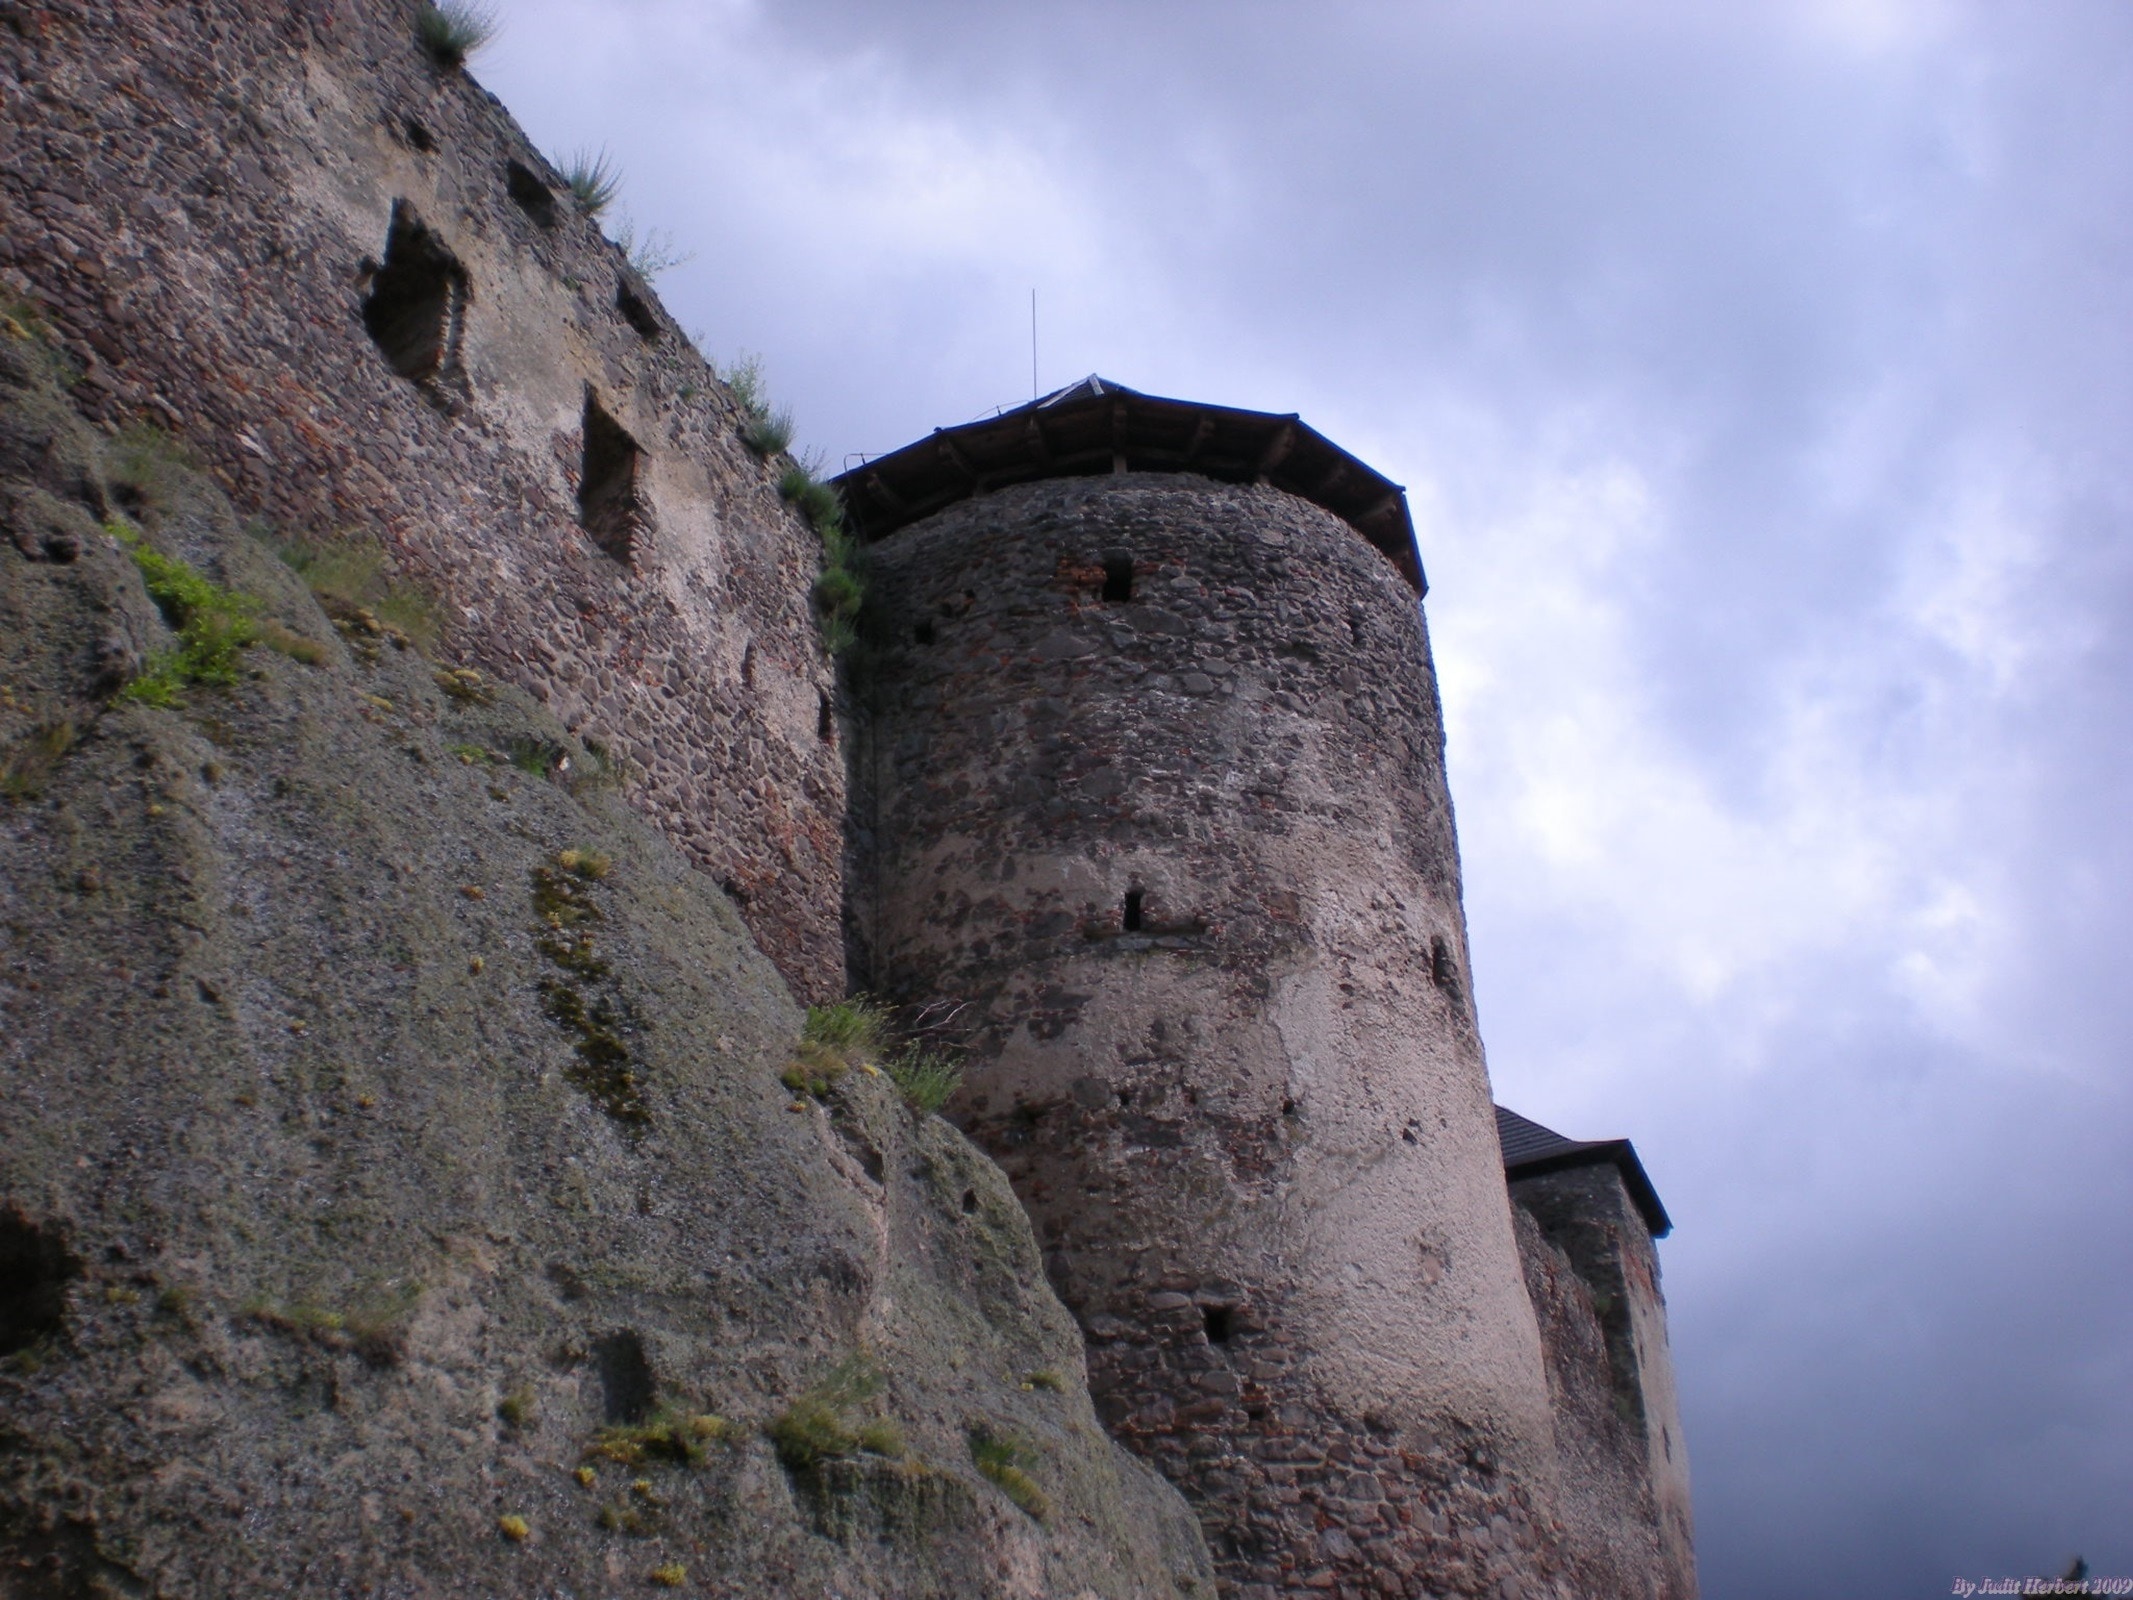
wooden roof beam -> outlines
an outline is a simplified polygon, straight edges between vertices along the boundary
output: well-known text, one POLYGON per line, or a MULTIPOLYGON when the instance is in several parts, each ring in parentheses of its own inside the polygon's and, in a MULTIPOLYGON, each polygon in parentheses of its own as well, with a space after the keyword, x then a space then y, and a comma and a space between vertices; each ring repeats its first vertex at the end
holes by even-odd
POLYGON ((982 483, 981 476, 968 458, 957 446, 951 436, 944 430, 936 429, 934 436, 940 452, 975 486, 982 483))
POLYGON ((1283 422, 1257 460, 1254 470, 1257 481, 1263 484, 1288 455, 1297 441, 1296 418, 1292 416, 1283 422))

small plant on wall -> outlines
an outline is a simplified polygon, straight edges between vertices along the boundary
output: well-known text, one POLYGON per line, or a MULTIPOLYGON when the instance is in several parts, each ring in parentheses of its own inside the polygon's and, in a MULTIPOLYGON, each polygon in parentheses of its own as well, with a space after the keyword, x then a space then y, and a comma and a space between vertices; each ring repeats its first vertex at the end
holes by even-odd
POLYGON ((555 163, 577 207, 586 217, 597 218, 609 208, 619 196, 622 185, 621 171, 605 148, 596 152, 582 149, 555 163))
POLYGON ((468 59, 493 40, 499 25, 493 9, 467 0, 440 0, 422 6, 416 16, 416 39, 439 69, 452 72, 463 67, 468 59))

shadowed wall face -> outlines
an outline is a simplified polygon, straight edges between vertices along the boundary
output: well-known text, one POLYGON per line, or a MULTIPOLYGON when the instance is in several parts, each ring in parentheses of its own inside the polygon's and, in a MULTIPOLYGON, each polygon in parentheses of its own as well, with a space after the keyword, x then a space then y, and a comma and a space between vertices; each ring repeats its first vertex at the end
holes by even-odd
POLYGON ((1588 1566, 1608 1574, 1614 1592, 1687 1600, 1697 1593, 1687 1458, 1677 1400, 1655 1241, 1613 1163, 1601 1161, 1512 1181, 1514 1215, 1528 1286, 1541 1330, 1561 1461, 1562 1513, 1588 1566))
POLYGON ((1298 498, 1269 489, 1134 473, 1028 484, 954 506, 873 547, 873 586, 884 642, 861 781, 876 797, 857 899, 857 941, 877 987, 902 998, 964 1001, 973 1060, 961 1120, 1004 1164, 1039 1225, 1053 1279, 1092 1337, 1091 1377, 1110 1425, 1198 1499, 1231 1581, 1286 1592, 1319 1575, 1432 1574, 1461 1592, 1560 1570, 1548 1528, 1553 1449, 1538 1339, 1520 1271, 1467 986, 1457 867, 1433 677, 1413 591, 1347 524, 1298 498))

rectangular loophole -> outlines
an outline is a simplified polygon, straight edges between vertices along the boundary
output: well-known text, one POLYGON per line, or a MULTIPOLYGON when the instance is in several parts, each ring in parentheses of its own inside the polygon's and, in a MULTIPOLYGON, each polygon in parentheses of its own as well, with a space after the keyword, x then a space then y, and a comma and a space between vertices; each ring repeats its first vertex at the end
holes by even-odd
POLYGON ((819 739, 826 743, 835 741, 835 725, 833 704, 829 694, 818 691, 818 710, 817 733, 819 739))
POLYGON ((458 381, 468 279, 456 257, 405 201, 395 201, 383 265, 376 271, 362 309, 366 329, 394 371, 401 377, 420 384, 458 381))
POLYGON ((553 191, 531 168, 515 159, 506 163, 506 185, 509 196, 527 215, 544 228, 553 228, 557 219, 557 203, 553 191))
POLYGON ((1129 932, 1141 931, 1143 924, 1144 890, 1132 889, 1125 894, 1122 915, 1122 923, 1124 931, 1129 932))
POLYGON ((1226 1345, 1231 1340, 1233 1329, 1231 1307, 1215 1305, 1203 1307, 1203 1325, 1207 1341, 1212 1345, 1226 1345))
POLYGON ((1103 559, 1104 578, 1101 590, 1101 599, 1106 602, 1129 602, 1133 599, 1135 574, 1133 558, 1129 553, 1114 551, 1106 553, 1103 559))
POLYGON ((661 332, 661 325, 657 315, 647 301, 636 293, 626 281, 618 281, 616 295, 617 310, 639 335, 648 342, 656 340, 661 332))
POLYGON ((581 525, 606 554, 626 563, 633 559, 635 542, 647 523, 639 488, 642 451, 632 437, 603 410, 594 394, 588 389, 583 420, 583 457, 578 495, 581 525))

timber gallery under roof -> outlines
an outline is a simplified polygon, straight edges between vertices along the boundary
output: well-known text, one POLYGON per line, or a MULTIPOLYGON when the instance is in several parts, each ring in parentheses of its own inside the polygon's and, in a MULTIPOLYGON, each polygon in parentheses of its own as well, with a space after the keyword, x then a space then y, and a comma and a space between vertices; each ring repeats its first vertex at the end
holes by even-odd
POLYGON ((1267 484, 1312 502, 1342 518, 1385 555, 1420 596, 1428 592, 1404 490, 1300 421, 1300 417, 1207 405, 1147 395, 1093 375, 1038 400, 972 423, 935 431, 929 437, 850 469, 833 481, 843 497, 849 525, 870 542, 972 495, 1036 479, 1133 471, 1194 473, 1223 482, 1267 484))

